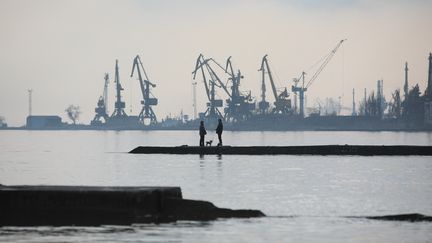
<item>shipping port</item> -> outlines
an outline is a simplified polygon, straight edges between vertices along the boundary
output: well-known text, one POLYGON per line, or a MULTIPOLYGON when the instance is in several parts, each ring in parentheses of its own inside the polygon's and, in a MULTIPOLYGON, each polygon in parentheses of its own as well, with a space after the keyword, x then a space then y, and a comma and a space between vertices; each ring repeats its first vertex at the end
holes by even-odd
POLYGON ((408 63, 405 63, 402 90, 396 89, 389 98, 384 96, 384 80, 377 80, 376 90, 363 90, 359 92, 352 89, 352 107, 344 107, 338 98, 316 99, 312 105, 307 105, 307 91, 314 88, 313 84, 319 81, 320 73, 325 71, 326 67, 346 40, 339 40, 330 51, 315 64, 315 69, 311 72, 299 71, 298 77, 284 87, 278 87, 275 82, 269 55, 263 55, 257 69, 261 80, 248 80, 248 82, 260 82, 260 91, 241 90, 245 77, 240 69, 233 64, 233 57, 229 57, 223 62, 200 54, 194 63, 192 71, 192 97, 179 97, 193 100, 193 115, 187 115, 182 112, 176 117, 168 116, 162 119, 156 113, 154 108, 158 106, 159 98, 152 93, 157 87, 157 81, 150 79, 139 55, 133 58, 130 76, 138 81, 141 98, 141 106, 138 115, 126 112, 126 103, 123 97, 122 75, 119 70, 119 61, 115 59, 114 76, 106 72, 101 81, 103 89, 94 109, 94 117, 89 124, 76 124, 76 119, 80 112, 78 107, 70 106, 66 111, 73 124, 65 123, 59 115, 41 116, 32 114, 32 90, 28 90, 29 94, 29 113, 26 120, 26 125, 22 127, 8 127, 6 121, 2 117, 0 129, 64 130, 197 130, 200 121, 204 121, 208 128, 216 127, 217 119, 222 119, 226 130, 239 131, 298 131, 306 130, 391 131, 432 131, 432 52, 428 57, 427 89, 422 92, 418 85, 409 83, 408 63), (115 89, 113 113, 108 113, 108 89, 115 89), (197 110, 197 92, 205 93, 205 110, 197 110), (356 102, 356 94, 361 94, 360 102, 356 102))

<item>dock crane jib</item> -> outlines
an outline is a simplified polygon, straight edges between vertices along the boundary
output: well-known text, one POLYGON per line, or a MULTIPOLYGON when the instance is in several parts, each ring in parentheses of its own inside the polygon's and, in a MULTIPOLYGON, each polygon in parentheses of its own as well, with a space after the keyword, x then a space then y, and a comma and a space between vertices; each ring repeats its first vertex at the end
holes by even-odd
POLYGON ((205 77, 204 69, 201 67, 208 61, 204 60, 204 56, 201 54, 200 54, 197 59, 194 71, 192 72, 193 76, 193 81, 194 79, 195 81, 198 70, 201 70, 202 75, 203 79, 204 86, 205 88, 206 94, 209 100, 210 100, 210 96, 209 85, 207 79, 206 75, 205 77))
POLYGON ((145 120, 150 120, 150 124, 157 124, 157 119, 152 107, 153 106, 157 106, 158 102, 157 98, 153 97, 151 93, 151 88, 155 88, 156 84, 152 83, 149 78, 144 68, 139 55, 137 55, 134 59, 131 74, 130 76, 133 77, 136 69, 143 99, 141 103, 143 106, 141 111, 138 117, 140 122, 146 126, 145 120), (145 75, 143 79, 142 73, 145 75))
POLYGON ((294 80, 295 85, 293 86, 292 87, 292 91, 296 93, 299 93, 300 109, 300 116, 304 118, 304 94, 317 78, 319 75, 330 61, 335 54, 339 48, 346 40, 347 39, 341 39, 337 44, 328 54, 324 56, 321 60, 323 60, 321 64, 316 71, 305 85, 305 77, 306 73, 302 71, 302 74, 299 79, 294 80), (302 81, 302 86, 298 87, 298 83, 301 79, 302 81))

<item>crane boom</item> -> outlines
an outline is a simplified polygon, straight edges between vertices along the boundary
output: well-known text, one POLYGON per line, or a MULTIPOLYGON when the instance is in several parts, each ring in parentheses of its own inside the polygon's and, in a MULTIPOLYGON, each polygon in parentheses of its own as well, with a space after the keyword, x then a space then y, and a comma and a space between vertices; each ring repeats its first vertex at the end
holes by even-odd
POLYGON ((332 49, 330 53, 326 55, 323 62, 315 73, 308 82, 306 86, 306 88, 310 87, 315 80, 325 67, 330 61, 344 41, 346 41, 346 39, 341 39, 343 40, 340 40, 334 49, 332 49))
MULTIPOLYGON (((214 70, 210 65, 207 65, 207 67, 211 76, 212 76, 214 80, 216 80, 219 85, 218 86, 222 88, 229 97, 231 98, 231 94, 226 86, 221 80, 217 74, 214 70)), ((227 73, 226 69, 223 68, 217 61, 212 58, 210 58, 209 61, 211 61, 221 68, 223 71, 227 73)))
MULTIPOLYGON (((279 99, 275 85, 273 79, 272 75, 268 62, 267 57, 268 55, 266 54, 262 59, 261 68, 257 71, 262 71, 264 73, 266 69, 270 80, 272 91, 276 101, 279 99)), ((263 74, 263 80, 265 76, 263 74)))
POLYGON ((205 60, 202 54, 200 54, 197 59, 194 71, 192 72, 194 81, 196 79, 196 75, 199 69, 200 69, 202 74, 203 80, 205 87, 206 94, 209 100, 211 99, 210 94, 209 83, 206 76, 203 68, 202 68, 208 60, 205 60))
POLYGON ((131 74, 130 76, 132 77, 135 71, 136 70, 138 74, 138 77, 141 90, 144 99, 145 97, 145 88, 141 73, 139 66, 139 57, 138 54, 134 59, 131 74))

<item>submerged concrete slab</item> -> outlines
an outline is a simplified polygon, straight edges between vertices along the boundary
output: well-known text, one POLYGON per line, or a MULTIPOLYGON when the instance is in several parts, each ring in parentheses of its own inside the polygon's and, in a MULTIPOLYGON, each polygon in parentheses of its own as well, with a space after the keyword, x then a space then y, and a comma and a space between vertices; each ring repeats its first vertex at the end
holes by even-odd
POLYGON ((211 147, 203 147, 182 145, 184 146, 168 147, 146 146, 137 147, 128 153, 137 154, 220 154, 243 155, 309 155, 357 155, 364 156, 383 155, 387 156, 398 155, 411 155, 432 156, 432 146, 416 146, 394 145, 325 145, 303 146, 225 146, 219 147, 215 146, 211 147))
POLYGON ((84 226, 109 224, 116 225, 127 225, 135 223, 151 223, 170 222, 178 220, 213 220, 219 218, 242 217, 262 217, 263 213, 257 210, 234 210, 219 208, 209 202, 183 199, 180 187, 94 187, 72 186, 0 186, 0 226, 30 226, 51 225, 55 226, 70 225, 80 225, 84 226))

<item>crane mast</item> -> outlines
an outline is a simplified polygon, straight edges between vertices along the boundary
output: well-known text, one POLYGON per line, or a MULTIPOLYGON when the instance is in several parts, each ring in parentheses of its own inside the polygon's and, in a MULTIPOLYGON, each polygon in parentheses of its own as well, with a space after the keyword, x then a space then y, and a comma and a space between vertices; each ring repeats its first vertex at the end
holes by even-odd
POLYGON ((138 117, 140 123, 146 125, 145 121, 150 119, 150 124, 157 124, 157 119, 152 107, 157 105, 158 101, 157 99, 151 96, 151 90, 149 89, 156 87, 155 83, 150 82, 146 72, 140 58, 138 54, 134 59, 131 74, 132 78, 136 69, 143 99, 141 103, 143 106, 140 113, 138 117), (143 79, 142 73, 145 75, 143 79))
POLYGON ((107 73, 105 73, 104 78, 105 82, 104 83, 104 88, 102 96, 100 96, 97 103, 97 107, 95 108, 95 112, 96 114, 94 118, 91 122, 92 125, 98 125, 102 124, 102 117, 104 120, 104 122, 107 122, 109 117, 108 115, 107 106, 108 90, 109 77, 107 73))
POLYGON ((109 78, 109 74, 107 73, 105 73, 104 78, 105 82, 104 85, 103 100, 104 100, 105 112, 106 113, 108 114, 109 113, 108 110, 108 90, 109 78))
POLYGON ((124 110, 125 106, 125 101, 124 103, 121 99, 121 92, 123 89, 120 82, 119 73, 118 60, 116 60, 115 73, 115 78, 114 82, 116 83, 116 96, 115 109, 111 117, 127 117, 127 115, 124 110))

